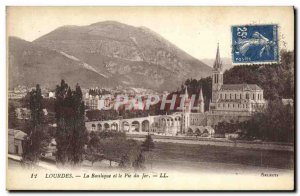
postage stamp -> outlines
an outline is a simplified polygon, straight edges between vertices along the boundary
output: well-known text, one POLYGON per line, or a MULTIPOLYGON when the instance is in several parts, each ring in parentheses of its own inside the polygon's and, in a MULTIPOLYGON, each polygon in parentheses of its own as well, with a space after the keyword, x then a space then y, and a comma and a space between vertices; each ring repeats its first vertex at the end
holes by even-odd
POLYGON ((232 26, 232 61, 234 64, 255 63, 255 64, 260 63, 275 63, 279 61, 278 48, 278 25, 246 25, 232 26))

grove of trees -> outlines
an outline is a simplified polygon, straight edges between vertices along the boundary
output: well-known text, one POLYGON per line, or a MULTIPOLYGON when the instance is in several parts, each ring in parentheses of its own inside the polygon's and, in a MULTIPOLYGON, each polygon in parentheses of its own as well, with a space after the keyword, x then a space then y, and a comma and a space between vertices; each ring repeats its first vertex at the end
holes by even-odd
POLYGON ((57 144, 56 161, 59 163, 64 164, 68 163, 69 164, 76 165, 80 163, 83 159, 84 150, 84 146, 87 141, 87 132, 85 126, 85 118, 84 103, 82 97, 82 92, 80 87, 78 83, 73 91, 63 79, 60 85, 57 85, 56 90, 55 116, 57 127, 55 138, 57 144))
POLYGON ((241 83, 256 84, 261 87, 264 91, 264 98, 268 100, 273 100, 277 99, 286 98, 294 99, 295 94, 294 89, 294 78, 295 80, 294 71, 294 52, 281 51, 281 64, 253 65, 248 65, 236 66, 224 72, 224 83, 229 84, 237 84, 241 83))
POLYGON ((111 167, 113 162, 118 163, 119 167, 124 168, 132 168, 139 169, 143 168, 144 160, 141 147, 136 141, 131 139, 127 139, 125 133, 118 132, 114 131, 105 131, 101 132, 91 132, 89 135, 89 139, 86 151, 86 159, 90 161, 93 165, 96 161, 109 160, 111 167))
POLYGON ((43 141, 47 139, 47 133, 44 132, 44 118, 43 107, 42 103, 43 99, 41 92, 41 89, 39 85, 36 85, 36 89, 33 89, 29 94, 29 108, 31 112, 31 117, 29 122, 25 124, 25 131, 27 134, 27 138, 25 138, 23 145, 23 149, 22 160, 27 163, 32 164, 38 161, 40 157, 42 150, 44 142, 43 141))
POLYGON ((238 131, 241 131, 240 139, 244 139, 248 140, 259 139, 265 141, 290 142, 294 142, 294 129, 295 131, 294 123, 295 115, 293 106, 289 105, 283 105, 281 100, 275 100, 269 101, 268 106, 264 112, 254 114, 251 119, 243 122, 220 122, 215 128, 217 134, 234 133, 238 131))

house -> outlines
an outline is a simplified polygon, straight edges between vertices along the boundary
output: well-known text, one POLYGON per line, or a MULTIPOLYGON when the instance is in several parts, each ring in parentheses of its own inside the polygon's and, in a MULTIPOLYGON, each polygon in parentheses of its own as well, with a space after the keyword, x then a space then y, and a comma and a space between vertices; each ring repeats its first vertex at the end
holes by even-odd
POLYGON ((15 110, 17 118, 17 119, 22 120, 26 120, 30 119, 31 115, 31 111, 29 109, 25 108, 16 108, 15 110))
POLYGON ((8 153, 13 154, 22 155, 23 151, 23 141, 26 139, 27 135, 27 134, 19 130, 11 129, 9 129, 8 132, 8 153))

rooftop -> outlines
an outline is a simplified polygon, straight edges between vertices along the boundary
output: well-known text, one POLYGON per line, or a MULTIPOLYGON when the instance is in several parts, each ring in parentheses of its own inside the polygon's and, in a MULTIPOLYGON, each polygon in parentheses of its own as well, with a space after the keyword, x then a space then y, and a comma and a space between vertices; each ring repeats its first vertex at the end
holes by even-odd
POLYGON ((221 90, 234 90, 247 91, 251 91, 262 90, 258 85, 254 84, 223 84, 221 88, 221 90))
POLYGON ((27 134, 19 130, 11 129, 9 129, 8 132, 8 134, 14 136, 15 139, 24 140, 27 135, 27 134))

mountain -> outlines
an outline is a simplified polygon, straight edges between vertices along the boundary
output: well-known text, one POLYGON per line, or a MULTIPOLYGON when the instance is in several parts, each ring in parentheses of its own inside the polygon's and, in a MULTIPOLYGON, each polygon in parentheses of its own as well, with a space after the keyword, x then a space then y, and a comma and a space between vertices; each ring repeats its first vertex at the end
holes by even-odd
MULTIPOLYGON (((224 72, 226 70, 232 69, 231 68, 235 66, 232 63, 232 62, 231 58, 221 58, 222 64, 223 64, 223 68, 224 72)), ((205 58, 207 59, 201 59, 202 62, 211 67, 213 67, 213 65, 215 61, 215 59, 211 59, 205 58)))
MULTIPOLYGON (((112 21, 106 21, 93 24, 86 26, 63 26, 35 40, 31 43, 27 42, 33 52, 32 57, 26 59, 28 64, 34 67, 48 70, 52 75, 45 75, 40 78, 33 78, 29 79, 41 83, 43 79, 48 84, 57 84, 56 79, 62 77, 69 83, 74 83, 78 82, 82 87, 91 87, 95 86, 104 87, 114 87, 119 86, 141 88, 147 88, 159 91, 176 89, 184 81, 188 78, 199 78, 209 76, 212 69, 202 62, 189 55, 156 33, 144 27, 135 27, 112 21), (38 51, 43 51, 43 58, 38 56, 38 51)), ((21 55, 17 55, 17 67, 24 65, 24 57, 21 55)), ((27 50, 27 47, 23 47, 15 45, 13 48, 24 49, 21 53, 27 50)), ((11 44, 19 44, 19 42, 9 43, 11 44)), ((22 78, 16 80, 21 82, 22 78)))
POLYGON ((9 57, 9 65, 8 69, 9 79, 9 89, 19 85, 23 85, 31 87, 36 85, 38 83, 45 87, 53 88, 57 84, 59 84, 61 79, 65 79, 70 85, 74 86, 77 82, 83 86, 102 84, 114 86, 117 83, 111 83, 104 77, 92 70, 87 68, 83 63, 69 58, 59 52, 47 49, 33 44, 33 43, 15 37, 11 37, 8 39, 9 57), (87 80, 87 78, 93 78, 93 80, 87 80))

